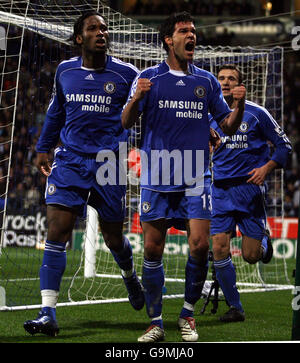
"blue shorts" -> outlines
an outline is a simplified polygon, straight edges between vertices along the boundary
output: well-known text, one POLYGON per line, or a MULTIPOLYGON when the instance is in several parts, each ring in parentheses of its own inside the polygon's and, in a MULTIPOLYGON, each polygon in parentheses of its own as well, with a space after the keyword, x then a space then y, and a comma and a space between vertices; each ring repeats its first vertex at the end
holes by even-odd
POLYGON ((212 186, 212 207, 211 234, 212 235, 219 233, 231 231, 235 233, 237 225, 242 234, 258 240, 262 240, 266 227, 266 212, 265 208, 266 188, 265 186, 259 186, 249 183, 232 183, 228 182, 223 184, 215 183, 212 186))
POLYGON ((191 219, 200 219, 211 220, 211 207, 210 184, 210 178, 205 184, 202 195, 187 196, 185 192, 162 192, 150 190, 142 188, 141 190, 140 209, 140 220, 147 222, 165 218, 167 221, 168 228, 173 226, 177 229, 186 230, 185 221, 191 219))
POLYGON ((97 210, 100 218, 105 221, 112 222, 120 222, 124 220, 126 208, 126 185, 100 185, 97 180, 97 172, 100 166, 105 164, 96 161, 96 157, 88 157, 78 155, 62 147, 55 149, 55 157, 52 166, 52 170, 50 175, 47 180, 46 193, 45 191, 46 204, 57 204, 69 207, 76 210, 79 216, 85 216, 86 206, 88 204, 97 210))

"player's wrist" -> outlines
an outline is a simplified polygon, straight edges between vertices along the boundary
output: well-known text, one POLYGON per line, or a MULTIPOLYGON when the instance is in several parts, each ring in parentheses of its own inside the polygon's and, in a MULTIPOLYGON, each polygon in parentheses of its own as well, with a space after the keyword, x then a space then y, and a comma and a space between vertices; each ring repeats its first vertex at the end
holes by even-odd
POLYGON ((143 97, 141 93, 135 93, 132 98, 131 101, 134 103, 138 103, 143 97))
POLYGON ((245 105, 245 99, 243 98, 244 99, 239 99, 237 103, 237 107, 241 110, 244 111, 245 105))

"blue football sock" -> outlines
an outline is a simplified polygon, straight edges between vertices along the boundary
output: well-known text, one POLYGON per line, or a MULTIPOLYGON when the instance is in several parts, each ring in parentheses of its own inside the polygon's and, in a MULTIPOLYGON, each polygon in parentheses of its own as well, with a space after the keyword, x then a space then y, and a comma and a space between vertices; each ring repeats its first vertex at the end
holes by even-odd
POLYGON ((157 317, 161 317, 162 313, 162 291, 164 284, 164 273, 163 264, 161 260, 157 261, 150 261, 144 258, 143 272, 142 277, 142 281, 144 289, 147 314, 151 319, 156 318, 156 319, 152 321, 152 324, 157 325, 163 328, 162 323, 162 319, 157 317))
POLYGON ((193 317, 194 311, 193 307, 200 298, 205 281, 207 276, 208 268, 208 260, 204 263, 199 263, 196 259, 191 256, 190 255, 186 264, 185 273, 185 301, 182 311, 181 309, 180 317, 193 317))
POLYGON ((236 286, 236 273, 232 261, 230 257, 218 261, 214 261, 214 265, 216 273, 216 277, 218 281, 226 299, 229 305, 237 308, 238 310, 243 311, 243 308, 240 300, 240 296, 236 286))
POLYGON ((118 265, 122 270, 127 271, 132 270, 133 266, 132 248, 129 241, 127 237, 123 236, 123 247, 121 251, 117 252, 111 250, 111 252, 115 260, 118 265))
POLYGON ((45 244, 44 256, 43 257, 42 265, 40 269, 40 290, 52 290, 59 291, 61 281, 66 265, 66 256, 65 243, 49 241, 47 240, 45 244))

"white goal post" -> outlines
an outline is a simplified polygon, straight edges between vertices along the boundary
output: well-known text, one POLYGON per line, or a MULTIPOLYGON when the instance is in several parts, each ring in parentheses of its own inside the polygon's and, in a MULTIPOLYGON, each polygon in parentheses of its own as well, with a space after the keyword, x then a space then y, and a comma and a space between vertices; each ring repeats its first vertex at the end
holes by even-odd
MULTIPOLYGON (((140 69, 156 64, 165 58, 165 52, 160 43, 157 30, 143 25, 111 9, 99 0, 66 1, 20 0, 1 0, 0 5, 0 50, 1 82, 0 111, 4 116, 4 122, 0 123, 0 131, 6 133, 0 139, 0 180, 3 186, 1 216, 0 269, 0 310, 31 308, 36 308, 40 303, 38 272, 43 253, 43 244, 46 237, 45 206, 41 203, 44 183, 33 166, 34 156, 33 146, 41 127, 51 91, 51 81, 56 65, 73 54, 68 39, 72 33, 73 23, 83 11, 93 9, 102 13, 108 21, 111 39, 110 54, 135 65, 140 69)), ((62 281, 59 305, 88 304, 122 301, 127 301, 127 294, 118 269, 104 243, 94 209, 88 207, 87 220, 78 220, 67 254, 67 267, 62 281)), ((198 45, 195 54, 195 64, 214 73, 222 63, 236 63, 244 74, 248 99, 266 107, 282 127, 283 125, 283 49, 279 47, 267 49, 258 49, 251 47, 204 47, 198 45)), ((250 266, 241 259, 240 237, 232 241, 233 261, 236 267, 240 291, 291 288, 284 253, 265 267, 258 264, 250 266)), ((185 232, 170 229, 167 236, 164 260, 166 279, 164 298, 181 297, 184 291, 184 272, 188 249, 185 232)), ((136 271, 141 275, 143 260, 143 243, 138 214, 139 192, 136 160, 128 160, 127 216, 124 231, 132 244, 136 271)), ((283 171, 276 171, 269 180, 269 209, 270 223, 270 228, 277 239, 281 235, 277 230, 283 217, 283 171)), ((140 128, 138 124, 134 130, 137 137, 131 142, 128 152, 138 151, 140 128)))

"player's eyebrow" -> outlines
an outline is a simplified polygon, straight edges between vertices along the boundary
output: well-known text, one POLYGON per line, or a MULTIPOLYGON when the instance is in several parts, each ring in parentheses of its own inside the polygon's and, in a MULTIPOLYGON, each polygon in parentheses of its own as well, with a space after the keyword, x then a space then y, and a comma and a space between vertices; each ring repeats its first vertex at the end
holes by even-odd
POLYGON ((196 29, 193 27, 183 27, 181 28, 180 29, 179 27, 178 32, 187 32, 192 31, 190 32, 196 33, 196 29))
POLYGON ((97 27, 98 27, 103 31, 104 31, 108 30, 108 26, 107 25, 103 23, 99 24, 96 22, 92 22, 88 24, 87 25, 86 29, 93 29, 97 27))
POLYGON ((227 78, 231 80, 235 80, 238 81, 237 77, 236 77, 232 75, 225 77, 227 76, 221 75, 217 77, 219 78, 217 79, 222 79, 227 78))

